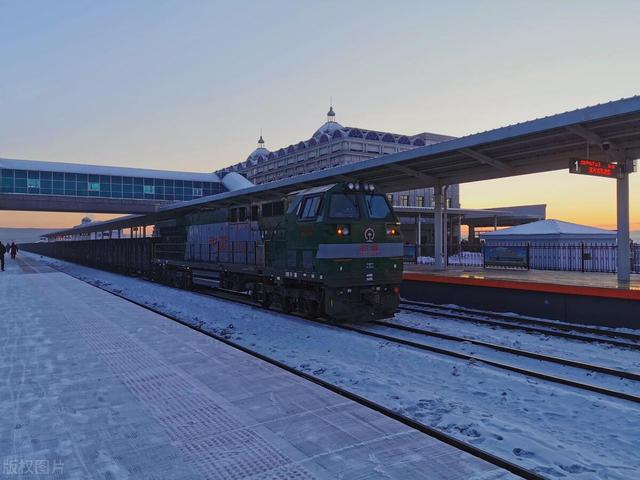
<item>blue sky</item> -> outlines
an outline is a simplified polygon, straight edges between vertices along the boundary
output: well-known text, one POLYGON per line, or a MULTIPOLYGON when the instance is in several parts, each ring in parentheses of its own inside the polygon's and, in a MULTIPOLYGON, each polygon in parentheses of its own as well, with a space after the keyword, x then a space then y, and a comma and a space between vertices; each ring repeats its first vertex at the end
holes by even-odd
MULTIPOLYGON (((0 156, 8 157, 206 171, 242 161, 251 150, 262 127, 268 147, 277 148, 308 138, 324 119, 330 96, 342 124, 406 133, 433 132, 461 135, 639 93, 640 1, 580 1, 392 2, 370 1, 335 2, 93 1, 0 1, 0 156)), ((462 204, 468 208, 528 203, 549 203, 551 217, 609 226, 613 220, 614 183, 562 174, 548 174, 462 186, 462 204)), ((632 180, 633 222, 640 223, 640 181, 637 173, 632 180)), ((37 222, 32 214, 4 214, 5 226, 37 222)), ((58 216, 62 223, 77 221, 58 216)))

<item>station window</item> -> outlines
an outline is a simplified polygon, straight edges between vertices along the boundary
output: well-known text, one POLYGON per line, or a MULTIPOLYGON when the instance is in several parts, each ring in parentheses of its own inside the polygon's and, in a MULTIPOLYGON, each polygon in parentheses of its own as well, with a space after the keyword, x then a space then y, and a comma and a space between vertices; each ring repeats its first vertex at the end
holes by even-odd
POLYGON ((408 206, 409 202, 409 196, 407 195, 401 195, 400 201, 400 205, 403 206, 408 206))
POLYGON ((198 196, 202 196, 203 194, 203 189, 201 188, 193 187, 193 195, 194 197, 198 196))
POLYGON ((27 180, 27 184, 28 188, 40 188, 40 180, 38 179, 34 179, 30 178, 27 180))
POLYGON ((424 207, 424 196, 417 196, 416 199, 416 207, 424 207))
POLYGON ((154 194, 155 192, 155 187, 152 185, 144 185, 144 188, 143 193, 146 194, 154 194))
POLYGON ((88 191, 97 192, 101 191, 100 190, 100 183, 98 182, 89 182, 88 185, 88 191))

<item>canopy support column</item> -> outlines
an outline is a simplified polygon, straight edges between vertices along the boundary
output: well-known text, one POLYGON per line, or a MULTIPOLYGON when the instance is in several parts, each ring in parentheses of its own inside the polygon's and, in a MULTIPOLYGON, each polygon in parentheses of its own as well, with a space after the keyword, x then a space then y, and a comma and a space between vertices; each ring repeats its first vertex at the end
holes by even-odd
POLYGON ((449 248, 450 244, 449 237, 450 229, 448 211, 448 206, 449 202, 448 197, 449 186, 448 185, 444 187, 443 192, 443 248, 442 246, 443 254, 443 263, 445 267, 448 265, 449 248))
POLYGON ((434 261, 435 259, 434 265, 437 270, 441 270, 444 268, 443 255, 443 212, 442 197, 443 189, 442 185, 436 185, 434 188, 434 261))
POLYGON ((629 213, 629 165, 633 163, 628 161, 623 164, 623 172, 621 177, 617 179, 617 277, 619 282, 626 283, 630 283, 630 234, 629 230, 630 226, 629 213))
POLYGON ((422 256, 421 241, 422 234, 421 233, 421 215, 419 212, 417 216, 417 220, 416 235, 417 233, 416 244, 417 248, 416 257, 418 257, 422 256))

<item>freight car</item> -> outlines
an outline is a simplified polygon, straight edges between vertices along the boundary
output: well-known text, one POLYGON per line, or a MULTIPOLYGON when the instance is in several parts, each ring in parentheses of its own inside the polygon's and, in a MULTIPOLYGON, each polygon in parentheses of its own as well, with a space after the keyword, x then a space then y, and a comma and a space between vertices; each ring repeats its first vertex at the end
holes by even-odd
POLYGON ((155 279, 187 288, 197 285, 245 293, 266 306, 275 304, 284 311, 341 320, 384 318, 393 314, 397 308, 403 263, 403 244, 398 222, 384 194, 377 192, 372 184, 346 183, 312 188, 296 192, 276 201, 236 204, 207 211, 200 211, 156 224, 156 239, 152 270, 155 279))

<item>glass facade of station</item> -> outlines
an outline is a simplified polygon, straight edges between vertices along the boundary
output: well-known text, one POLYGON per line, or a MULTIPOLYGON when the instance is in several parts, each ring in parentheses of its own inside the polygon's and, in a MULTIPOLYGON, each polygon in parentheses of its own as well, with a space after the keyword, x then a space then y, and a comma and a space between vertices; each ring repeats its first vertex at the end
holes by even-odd
POLYGON ((176 201, 189 200, 227 191, 220 182, 195 181, 119 176, 25 170, 3 169, 0 172, 0 193, 7 193, 74 196, 83 197, 96 197, 126 199, 137 199, 176 201))

